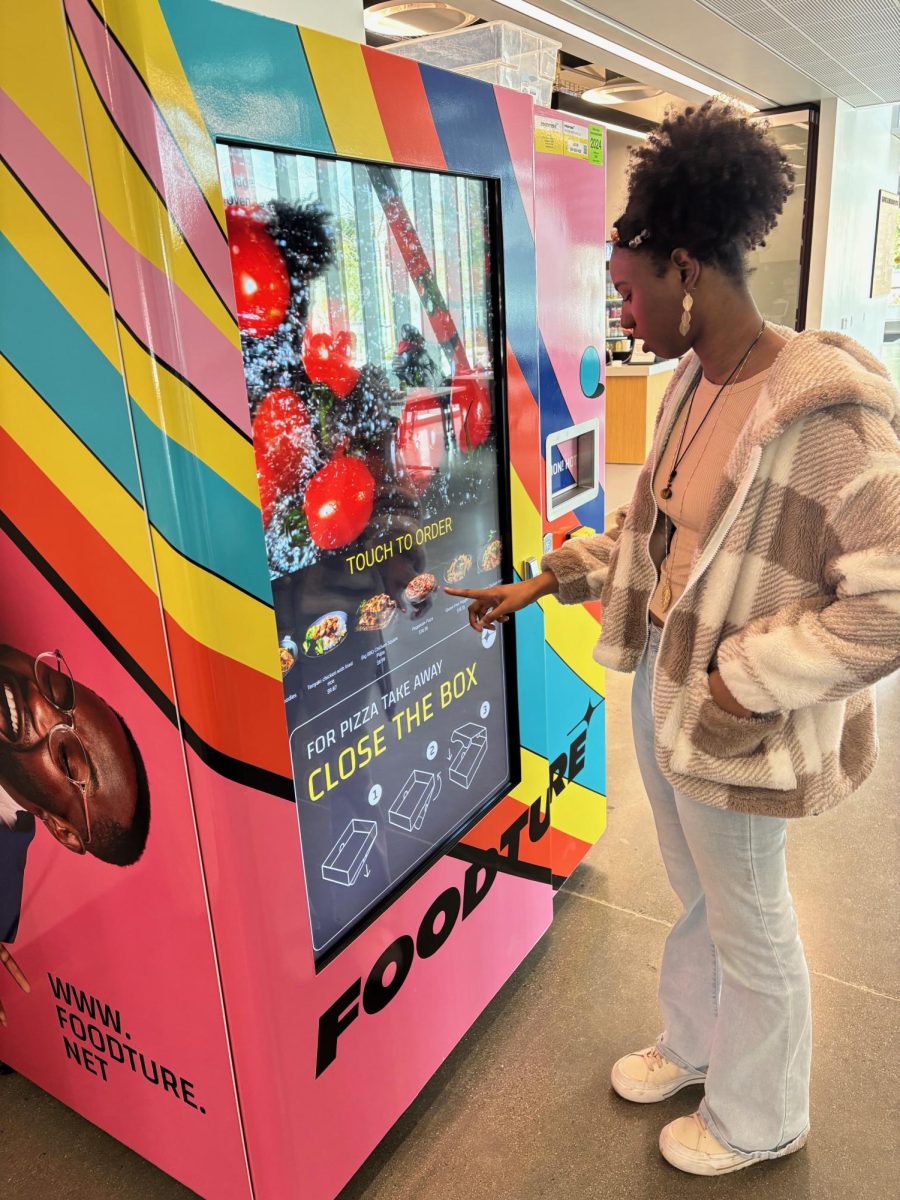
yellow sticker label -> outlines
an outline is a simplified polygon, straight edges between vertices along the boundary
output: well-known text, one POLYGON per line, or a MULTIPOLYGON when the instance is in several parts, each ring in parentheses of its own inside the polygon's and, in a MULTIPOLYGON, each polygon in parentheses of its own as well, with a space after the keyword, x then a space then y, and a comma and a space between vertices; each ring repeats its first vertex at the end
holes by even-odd
POLYGON ((565 146, 562 120, 538 115, 535 119, 534 132, 534 144, 536 152, 563 155, 565 151, 565 146))

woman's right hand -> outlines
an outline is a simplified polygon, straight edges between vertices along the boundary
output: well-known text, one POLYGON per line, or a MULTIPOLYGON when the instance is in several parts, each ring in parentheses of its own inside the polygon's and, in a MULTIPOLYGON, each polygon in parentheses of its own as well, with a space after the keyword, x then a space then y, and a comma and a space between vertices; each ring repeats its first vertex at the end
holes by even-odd
POLYGON ((504 622, 513 614, 544 595, 556 590, 555 581, 548 571, 537 578, 511 584, 501 584, 482 589, 468 590, 448 587, 444 589, 447 594, 473 600, 468 609, 469 623, 474 630, 480 632, 485 628, 493 630, 496 621, 504 622))

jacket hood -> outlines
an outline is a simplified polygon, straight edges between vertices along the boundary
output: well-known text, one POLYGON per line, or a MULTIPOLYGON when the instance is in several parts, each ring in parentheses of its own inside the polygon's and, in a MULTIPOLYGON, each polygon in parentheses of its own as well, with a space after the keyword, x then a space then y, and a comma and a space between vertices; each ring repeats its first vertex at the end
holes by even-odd
POLYGON ((797 420, 818 411, 844 406, 868 409, 882 416, 900 438, 900 396, 885 366, 859 344, 846 336, 835 332, 809 331, 798 334, 779 328, 778 332, 789 339, 771 368, 754 414, 753 442, 764 445, 770 442, 797 420))

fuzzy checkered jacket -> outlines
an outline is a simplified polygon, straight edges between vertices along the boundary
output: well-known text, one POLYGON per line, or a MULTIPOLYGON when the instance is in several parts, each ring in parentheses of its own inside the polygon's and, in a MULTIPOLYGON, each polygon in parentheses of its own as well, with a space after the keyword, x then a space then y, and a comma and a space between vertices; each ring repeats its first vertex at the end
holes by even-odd
MULTIPOLYGON (((869 776, 877 756, 873 683, 900 667, 900 398, 882 365, 860 346, 839 334, 779 331, 790 339, 771 368, 762 393, 735 446, 705 524, 686 589, 670 611, 660 645, 652 703, 659 768, 678 790, 700 802, 737 811, 787 817, 821 813, 851 794, 869 776), (712 700, 707 674, 716 664, 731 694, 754 715, 744 719, 728 714, 712 700)), ((615 527, 598 537, 571 540, 541 563, 556 575, 563 604, 602 599, 603 629, 593 655, 601 664, 619 671, 635 671, 647 642, 649 603, 659 575, 658 511, 652 490, 654 466, 700 365, 691 353, 678 368, 660 407, 650 458, 641 471, 630 506, 617 512, 615 527)))

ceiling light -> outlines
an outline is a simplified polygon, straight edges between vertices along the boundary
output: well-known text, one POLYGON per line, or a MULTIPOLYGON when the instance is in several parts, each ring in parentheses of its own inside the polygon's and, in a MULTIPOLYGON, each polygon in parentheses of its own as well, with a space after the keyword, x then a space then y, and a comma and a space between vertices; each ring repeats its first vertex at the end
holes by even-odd
POLYGON ((593 104, 610 105, 642 102, 656 98, 662 94, 660 89, 630 80, 620 80, 615 82, 610 82, 602 86, 589 89, 582 94, 581 99, 593 104))
POLYGON ((367 32, 394 39, 409 38, 457 31, 474 23, 478 18, 454 4, 431 0, 408 0, 401 2, 394 0, 382 0, 364 10, 364 26, 367 32))
POLYGON ((607 88, 592 88, 582 93, 580 98, 586 102, 592 104, 608 106, 625 103, 626 98, 620 94, 612 93, 607 88))
POLYGON ((497 4, 578 39, 678 83, 707 96, 711 97, 721 94, 718 90, 601 36, 589 29, 574 23, 525 0, 494 0, 497 4))

